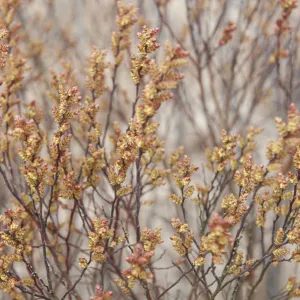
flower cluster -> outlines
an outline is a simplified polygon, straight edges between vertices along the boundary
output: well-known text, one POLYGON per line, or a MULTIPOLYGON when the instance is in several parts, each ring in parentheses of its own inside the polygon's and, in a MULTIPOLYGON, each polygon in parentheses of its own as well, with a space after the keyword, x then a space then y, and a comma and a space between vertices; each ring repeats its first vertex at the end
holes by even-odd
POLYGON ((194 234, 190 229, 188 224, 187 223, 183 223, 177 218, 172 218, 171 221, 172 226, 176 231, 178 233, 170 237, 174 249, 180 256, 184 256, 188 254, 191 249, 194 238, 194 234))
POLYGON ((287 233, 287 237, 289 241, 290 244, 293 244, 300 245, 300 215, 295 215, 297 216, 294 216, 295 221, 293 223, 293 228, 287 233))
POLYGON ((20 300, 24 299, 22 295, 18 292, 17 293, 16 286, 21 283, 22 283, 22 280, 18 280, 17 278, 10 276, 10 269, 12 264, 22 262, 23 260, 21 255, 13 254, 9 255, 2 255, 0 259, 0 291, 4 292, 14 299, 20 300))
MULTIPOLYGON (((169 91, 176 88, 179 80, 183 79, 183 75, 175 70, 187 63, 186 57, 188 56, 188 52, 182 50, 180 46, 172 47, 168 41, 165 47, 165 59, 158 67, 154 60, 150 60, 143 58, 144 56, 140 54, 140 60, 146 60, 146 62, 139 62, 138 60, 134 60, 133 78, 136 84, 139 82, 139 77, 148 73, 151 75, 151 80, 147 83, 143 91, 143 103, 137 107, 137 119, 140 123, 145 124, 147 120, 155 115, 162 103, 172 98, 172 93, 169 91)), ((159 47, 155 40, 151 42, 157 46, 153 46, 149 49, 155 49, 159 47)), ((141 36, 145 39, 149 30, 145 28, 146 32, 141 36)), ((156 34, 155 30, 152 35, 156 34)), ((147 49, 149 47, 143 46, 147 49)), ((144 55, 148 53, 147 51, 144 55)))
POLYGON ((160 46, 155 37, 158 32, 158 29, 150 29, 146 27, 148 26, 143 26, 142 32, 138 32, 138 38, 140 42, 138 46, 138 54, 136 57, 135 55, 131 57, 132 63, 131 76, 135 84, 140 83, 141 78, 149 73, 151 69, 156 69, 153 67, 154 61, 149 59, 148 55, 156 51, 160 46))
POLYGON ((241 252, 237 252, 235 256, 235 258, 229 268, 228 273, 231 274, 236 275, 236 276, 242 273, 244 277, 249 275, 250 273, 248 270, 254 265, 256 261, 253 259, 249 259, 244 262, 244 254, 241 252))
POLYGON ((7 58, 9 48, 8 45, 2 43, 2 40, 7 37, 8 33, 8 31, 3 29, 0 32, 0 64, 0 69, 3 69, 5 65, 6 61, 6 56, 7 58))
POLYGON ((206 254, 211 252, 212 256, 213 262, 217 264, 223 264, 222 254, 226 252, 224 248, 232 243, 232 236, 229 230, 233 225, 230 221, 223 219, 220 215, 215 213, 213 218, 210 222, 209 227, 209 233, 205 236, 201 236, 201 242, 199 255, 194 262, 195 265, 201 265, 204 263, 206 254))
POLYGON ((131 289, 132 288, 137 280, 146 280, 152 277, 152 274, 146 268, 147 265, 149 265, 150 261, 154 254, 154 251, 145 251, 143 245, 139 242, 135 247, 132 254, 130 256, 126 258, 126 261, 131 265, 130 269, 126 269, 123 273, 123 277, 127 279, 128 281, 128 285, 131 289))
POLYGON ((273 161, 273 163, 281 164, 282 165, 284 158, 295 153, 299 136, 300 117, 296 107, 293 103, 289 107, 288 118, 287 122, 285 122, 279 118, 276 118, 276 126, 279 134, 279 138, 275 141, 268 143, 267 148, 267 152, 266 154, 268 159, 273 161))
POLYGON ((5 0, 1 2, 0 7, 1 14, 0 19, 1 28, 0 35, 0 40, 6 39, 8 43, 4 44, 0 43, 0 65, 2 69, 5 63, 5 59, 7 55, 8 50, 15 46, 18 40, 19 40, 19 36, 17 32, 20 27, 20 24, 14 22, 16 11, 16 9, 20 6, 21 2, 20 0, 5 0))
POLYGON ((226 218, 225 219, 229 220, 233 224, 237 224, 241 219, 249 207, 245 204, 248 194, 244 194, 238 197, 232 194, 228 195, 230 196, 225 196, 222 201, 221 205, 224 210, 226 214, 226 218))
POLYGON ((109 176, 110 182, 113 186, 117 185, 121 185, 124 181, 126 177, 126 172, 133 162, 134 163, 138 155, 138 149, 137 138, 134 132, 131 130, 125 133, 119 137, 116 144, 117 152, 117 156, 118 158, 116 162, 110 169, 109 176))
MULTIPOLYGON (((108 66, 108 64, 105 60, 107 53, 106 51, 100 51, 95 47, 94 46, 93 51, 93 52, 89 59, 89 66, 88 73, 86 79, 86 86, 92 93, 93 97, 99 97, 108 89, 105 85, 104 78, 104 74, 105 70, 108 66)), ((86 114, 89 118, 90 117, 92 121, 94 116, 93 114, 94 110, 90 111, 87 111, 86 114), (88 114, 92 112, 91 116, 88 114)))
POLYGON ((283 258, 288 254, 290 253, 290 249, 289 249, 285 247, 280 247, 273 250, 272 254, 273 252, 273 257, 274 263, 273 263, 276 267, 278 264, 278 260, 282 259, 283 258))
MULTIPOLYGON (((178 80, 182 79, 181 75, 173 70, 187 62, 183 59, 188 55, 178 47, 172 48, 169 44, 166 48, 166 58, 158 68, 154 60, 150 60, 147 56, 158 49, 159 45, 155 37, 157 30, 151 30, 144 26, 142 32, 138 34, 140 42, 138 46, 138 56, 133 56, 132 61, 133 67, 131 71, 134 82, 138 84, 141 77, 149 73, 152 79, 145 87, 143 93, 143 103, 138 105, 136 109, 136 118, 131 120, 127 132, 118 136, 116 143, 117 162, 111 166, 109 174, 110 181, 113 186, 122 184, 126 177, 126 173, 128 169, 141 153, 147 153, 150 161, 160 161, 163 157, 163 149, 162 144, 155 134, 157 129, 157 124, 149 121, 150 118, 154 116, 163 101, 171 98, 171 94, 168 90, 176 87, 178 80)), ((167 176, 167 173, 162 171, 151 171, 151 177, 153 173, 153 179, 157 184, 162 183, 162 179, 167 176)), ((147 164, 144 156, 143 162, 147 164)))
MULTIPOLYGON (((191 176, 198 170, 198 167, 191 164, 189 159, 185 154, 183 158, 184 159, 178 161, 175 166, 174 166, 172 171, 174 180, 177 186, 180 190, 181 191, 181 195, 179 196, 175 194, 170 194, 169 197, 175 204, 183 204, 185 200, 186 199, 192 196, 196 188, 192 185, 190 185, 191 180, 191 176)), ((174 160, 172 164, 175 164, 174 160)))
POLYGON ((53 170, 54 176, 54 183, 60 184, 61 188, 60 196, 63 197, 70 198, 74 197, 76 198, 80 197, 82 186, 78 184, 74 173, 68 169, 71 158, 71 154, 69 151, 69 146, 72 140, 71 127, 71 121, 79 115, 79 108, 73 108, 82 99, 78 92, 78 88, 74 87, 70 89, 66 89, 60 84, 58 88, 59 101, 58 106, 54 106, 52 110, 54 120, 57 122, 58 130, 53 135, 49 148, 52 161, 51 169, 53 170), (58 181, 59 177, 63 180, 58 181))
POLYGON ((293 251, 292 255, 292 259, 293 258, 295 262, 299 263, 300 261, 300 248, 299 246, 293 251))
POLYGON ((33 236, 32 227, 30 221, 31 221, 30 217, 27 212, 25 212, 23 208, 21 208, 14 210, 7 210, 4 214, 0 216, 0 221, 7 229, 0 233, 1 241, 6 245, 15 249, 16 254, 27 254, 32 251, 32 247, 30 246, 31 240, 33 236))
POLYGON ((291 26, 289 24, 289 18, 294 9, 296 9, 298 5, 296 0, 281 0, 282 13, 280 18, 277 19, 274 31, 278 38, 279 42, 278 41, 278 46, 276 52, 271 57, 271 62, 275 62, 277 60, 281 58, 285 58, 289 56, 289 51, 282 46, 283 40, 282 40, 285 33, 291 30, 291 26))
POLYGON ((95 289, 96 293, 96 296, 90 297, 89 300, 111 300, 112 298, 112 293, 111 291, 107 292, 104 292, 102 288, 98 285, 97 285, 95 289))
POLYGON ((163 243, 163 241, 161 238, 161 228, 156 228, 152 233, 150 229, 144 229, 142 232, 141 237, 141 241, 143 244, 144 250, 149 252, 150 251, 154 251, 157 245, 163 243))
POLYGON ((287 19, 294 9, 296 9, 298 6, 297 0, 281 0, 281 6, 283 11, 282 13, 282 17, 283 19, 287 19))
POLYGON ((118 10, 118 14, 116 22, 117 23, 118 31, 112 33, 112 50, 115 57, 115 62, 116 66, 120 65, 123 59, 124 54, 124 50, 129 49, 131 44, 131 40, 130 35, 132 30, 132 26, 138 21, 136 16, 137 10, 134 6, 130 5, 126 6, 119 0, 117 3, 118 10))
POLYGON ((300 283, 295 280, 297 279, 293 276, 290 276, 288 280, 288 282, 286 286, 286 290, 288 291, 288 296, 291 298, 296 297, 294 298, 298 298, 300 295, 300 283))
POLYGON ((223 31, 222 37, 220 41, 219 40, 219 45, 222 46, 223 46, 229 42, 233 37, 233 33, 236 29, 236 26, 234 22, 230 21, 229 21, 226 28, 223 31))
POLYGON ((98 174, 100 170, 101 170, 106 166, 104 154, 104 150, 102 149, 96 150, 94 146, 90 144, 88 149, 91 156, 84 158, 83 163, 82 170, 83 177, 87 179, 86 180, 83 187, 87 187, 91 186, 95 187, 99 182, 100 178, 98 174))
POLYGON ((4 230, 0 232, 0 251, 1 255, 0 260, 0 290, 6 293, 15 299, 23 299, 23 296, 16 290, 16 286, 20 284, 24 286, 33 286, 34 282, 32 278, 21 278, 14 276, 11 272, 11 268, 17 263, 24 262, 24 256, 32 253, 31 243, 33 236, 33 227, 31 224, 31 217, 25 212, 23 208, 20 208, 15 210, 7 210, 4 214, 0 216, 0 223, 4 225, 4 230), (4 245, 14 249, 12 254, 5 255, 1 253, 4 245))
POLYGON ((93 231, 89 231, 89 250, 91 250, 93 254, 92 255, 92 260, 99 263, 103 263, 106 259, 106 256, 105 249, 107 241, 114 236, 114 230, 109 228, 108 220, 104 219, 95 218, 93 221, 93 231))
POLYGON ((237 274, 241 273, 243 262, 243 258, 244 256, 242 252, 238 252, 235 259, 234 263, 230 267, 229 272, 235 275, 239 275, 237 274))
POLYGON ((23 118, 17 116, 15 120, 15 128, 12 133, 12 135, 16 141, 21 141, 24 147, 18 151, 18 152, 24 163, 21 167, 24 177, 34 196, 35 200, 39 200, 38 193, 42 196, 44 195, 45 179, 47 172, 48 167, 44 160, 39 156, 42 146, 42 137, 41 133, 34 120, 27 121, 23 118))
POLYGON ((228 135, 228 134, 224 129, 221 134, 222 146, 220 147, 216 147, 212 150, 210 149, 206 149, 206 154, 208 161, 208 166, 211 170, 219 172, 223 171, 226 166, 228 162, 235 161, 235 149, 238 137, 235 135, 228 135))
POLYGON ((226 167, 230 168, 232 171, 236 171, 239 165, 239 163, 243 164, 249 158, 256 148, 255 137, 262 132, 262 128, 252 128, 250 127, 247 132, 246 138, 239 135, 228 134, 225 130, 222 130, 221 135, 221 145, 218 147, 216 147, 212 150, 208 148, 206 150, 206 154, 208 161, 207 167, 215 173, 220 173, 226 171, 226 167), (239 157, 235 156, 239 153, 239 157))
POLYGON ((133 288, 137 280, 146 280, 152 278, 151 272, 147 270, 147 267, 150 263, 151 258, 155 255, 155 249, 157 245, 162 243, 161 234, 161 229, 155 229, 152 233, 150 229, 144 229, 141 234, 141 243, 136 244, 135 248, 130 256, 125 259, 131 266, 130 268, 123 271, 122 273, 125 281, 118 281, 118 285, 121 287, 133 288))

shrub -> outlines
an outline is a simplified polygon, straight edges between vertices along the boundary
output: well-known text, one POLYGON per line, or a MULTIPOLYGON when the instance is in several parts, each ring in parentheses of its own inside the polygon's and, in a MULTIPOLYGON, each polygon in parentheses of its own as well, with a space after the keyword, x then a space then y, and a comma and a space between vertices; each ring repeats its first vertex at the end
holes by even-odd
MULTIPOLYGON (((41 77, 47 82, 38 65, 43 62, 43 45, 26 39, 33 28, 26 32, 25 23, 17 24, 23 13, 20 0, 3 0, 1 4, 0 59, 2 81, 0 147, 0 171, 5 187, 5 209, 0 218, 0 290, 12 299, 81 299, 89 296, 93 299, 212 299, 255 299, 260 285, 272 268, 300 262, 300 199, 298 194, 300 175, 300 113, 291 101, 293 80, 289 86, 282 73, 285 60, 292 60, 296 53, 288 50, 288 34, 292 35, 291 16, 297 5, 296 1, 270 2, 271 8, 258 2, 241 16, 243 23, 225 22, 224 15, 229 4, 225 1, 215 27, 203 33, 201 16, 214 10, 215 2, 186 1, 187 23, 182 38, 177 36, 167 18, 167 7, 173 1, 155 1, 154 5, 162 27, 151 29, 144 20, 138 17, 138 10, 132 5, 117 2, 116 30, 111 34, 111 50, 100 50, 95 45, 87 62, 85 81, 73 71, 73 63, 62 62, 62 71, 50 70, 51 84, 47 89, 41 82, 41 77), (261 98, 266 97, 265 84, 275 71, 276 85, 284 97, 280 107, 286 108, 287 117, 274 119, 278 137, 266 145, 266 162, 259 164, 259 155, 263 150, 262 142, 255 143, 263 129, 250 127, 261 98), (178 104, 180 118, 184 118, 194 125, 200 146, 188 156, 182 146, 167 152, 164 138, 177 134, 172 130, 162 135, 159 130, 160 120, 168 127, 167 107, 174 97, 178 104), (275 21, 274 42, 265 46, 270 54, 266 63, 264 53, 255 53, 267 40, 260 32, 257 15, 273 20, 273 8, 281 14, 275 21), (224 72, 225 79, 216 75, 215 57, 231 44, 230 65, 224 72), (197 105, 186 97, 192 96, 182 72, 199 89, 204 131, 197 121, 197 105), (27 92, 36 86, 51 102, 28 100, 31 96, 27 92), (256 44, 251 48, 246 35, 249 25, 256 30, 256 44), (164 29, 177 44, 168 41, 161 47, 160 29, 164 29), (207 148, 197 167, 189 156, 203 155, 202 148, 207 148), (222 84, 225 88, 225 104, 221 102, 222 84), (248 92, 255 91, 250 102, 245 101, 248 92), (139 28, 136 39, 132 40, 135 28, 139 28), (250 78, 243 79, 245 69, 250 78), (185 66, 193 63, 193 71, 185 66)), ((281 276, 280 284, 284 289, 274 291, 274 300, 300 296, 300 286, 294 271, 290 277, 281 276)), ((72 51, 77 46, 62 34, 72 51)), ((49 12, 53 4, 50 0, 49 12)))

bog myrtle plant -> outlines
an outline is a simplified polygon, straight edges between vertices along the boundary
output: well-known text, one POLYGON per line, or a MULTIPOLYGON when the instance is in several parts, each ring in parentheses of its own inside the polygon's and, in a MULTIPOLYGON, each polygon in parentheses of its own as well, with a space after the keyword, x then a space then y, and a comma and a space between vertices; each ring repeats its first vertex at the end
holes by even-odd
MULTIPOLYGON (((300 298, 300 284, 296 266, 300 259, 300 112, 290 98, 292 91, 282 77, 282 64, 293 55, 286 42, 293 31, 290 19, 297 7, 297 0, 270 1, 270 5, 280 9, 280 16, 273 22, 275 43, 262 73, 263 82, 271 66, 275 71, 277 84, 285 97, 283 108, 289 104, 285 117, 275 119, 273 126, 278 134, 263 148, 258 141, 263 132, 263 128, 247 127, 236 133, 230 130, 243 118, 239 113, 231 115, 229 98, 234 91, 238 50, 234 50, 230 92, 225 98, 227 111, 222 113, 214 79, 214 56, 235 41, 235 36, 239 36, 241 45, 245 37, 239 30, 239 24, 232 21, 222 22, 222 14, 209 39, 202 33, 200 17, 204 11, 212 9, 207 1, 186 1, 186 12, 189 17, 183 36, 189 35, 191 42, 191 52, 185 44, 186 38, 178 39, 166 17, 167 6, 173 1, 153 1, 161 22, 160 28, 150 27, 135 6, 121 2, 116 2, 116 21, 109 48, 101 50, 94 45, 82 71, 86 80, 77 79, 72 63, 63 60, 60 71, 46 70, 49 77, 48 87, 39 84, 46 100, 28 100, 24 91, 40 82, 43 47, 39 44, 30 45, 22 21, 22 3, 18 0, 1 0, 0 5, 0 70, 1 74, 0 157, 1 180, 5 189, 3 196, 3 209, 0 219, 0 285, 1 299, 85 299, 98 300, 123 299, 260 299, 259 290, 270 273, 288 267, 288 272, 283 272, 272 299, 300 298), (209 137, 202 143, 213 145, 205 149, 205 157, 198 166, 181 146, 167 152, 164 135, 160 133, 160 117, 175 98, 186 97, 184 74, 190 75, 187 65, 191 62, 196 71, 203 109, 209 137), (202 80, 206 68, 213 105, 223 127, 217 135, 206 97, 207 87, 202 80), (121 98, 129 104, 128 114, 118 111, 117 98, 121 98), (158 210, 167 208, 168 212, 158 222, 154 220, 158 210), (120 89, 121 76, 125 74, 127 80, 126 89, 120 89), (173 40, 164 40, 160 33, 165 28, 173 40), (196 29, 205 48, 199 50, 196 29), (263 150, 266 158, 261 165, 258 156, 263 150), (145 222, 145 215, 151 215, 150 222, 145 222)), ((262 10, 259 0, 246 14, 246 24, 250 25, 256 12, 262 10)), ((179 107, 187 121, 196 124, 184 102, 179 107)), ((255 97, 248 113, 250 117, 258 101, 255 97)), ((242 97, 250 86, 241 84, 242 97)), ((244 102, 236 102, 237 113, 244 102)), ((72 42, 64 35, 67 45, 71 47, 72 42)), ((254 65, 250 75, 257 74, 254 65)), ((49 1, 50 11, 54 1, 49 1)), ((227 79, 222 83, 227 87, 227 79)))

